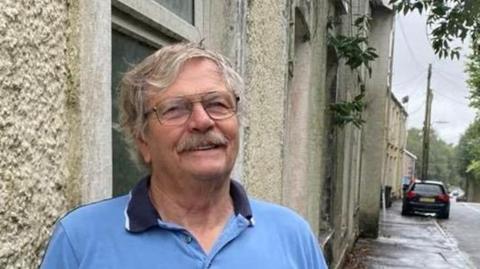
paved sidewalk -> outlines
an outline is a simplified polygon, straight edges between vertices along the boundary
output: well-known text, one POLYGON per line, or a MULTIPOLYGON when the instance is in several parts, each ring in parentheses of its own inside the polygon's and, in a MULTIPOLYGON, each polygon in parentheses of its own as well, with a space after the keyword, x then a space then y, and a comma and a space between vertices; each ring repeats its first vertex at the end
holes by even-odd
POLYGON ((400 213, 401 202, 394 202, 392 207, 381 213, 380 219, 380 236, 376 239, 359 239, 355 245, 354 250, 350 256, 347 263, 344 268, 408 268, 437 269, 448 268, 471 269, 476 268, 471 262, 466 254, 462 253, 458 248, 455 240, 447 235, 433 217, 415 216, 403 217, 400 213))

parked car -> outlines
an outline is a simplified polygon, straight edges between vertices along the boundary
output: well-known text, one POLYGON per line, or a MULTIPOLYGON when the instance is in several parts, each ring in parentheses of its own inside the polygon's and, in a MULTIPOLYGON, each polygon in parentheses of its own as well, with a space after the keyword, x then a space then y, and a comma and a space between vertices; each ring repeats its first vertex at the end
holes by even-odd
POLYGON ((434 181, 417 181, 409 186, 406 193, 403 198, 402 215, 409 215, 416 212, 425 213, 435 213, 438 218, 445 219, 449 219, 450 203, 450 198, 446 188, 442 182, 434 181))

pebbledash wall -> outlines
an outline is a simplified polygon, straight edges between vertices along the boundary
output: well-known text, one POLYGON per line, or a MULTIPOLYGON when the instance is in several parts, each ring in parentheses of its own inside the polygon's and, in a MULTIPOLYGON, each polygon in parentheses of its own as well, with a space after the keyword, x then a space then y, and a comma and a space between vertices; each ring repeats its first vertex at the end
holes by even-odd
MULTIPOLYGON (((58 217, 81 203, 105 198, 111 196, 111 131, 106 126, 111 126, 110 98, 110 51, 109 30, 104 33, 99 31, 94 35, 86 34, 102 24, 101 16, 80 22, 80 17, 102 6, 102 1, 97 1, 96 6, 78 6, 77 1, 6 1, 0 2, 0 179, 0 268, 37 268, 53 224, 58 217), (94 45, 99 36, 104 41, 102 46, 94 45)), ((107 15, 110 9, 110 2, 102 8, 107 15)), ((108 28, 111 22, 107 16, 108 28)))
POLYGON ((76 139, 77 100, 75 96, 76 84, 72 77, 70 65, 75 53, 69 38, 72 29, 69 25, 69 8, 66 2, 58 1, 24 1, 6 0, 0 2, 0 231, 0 268, 34 268, 38 263, 53 221, 67 210, 79 203, 80 197, 78 165, 79 156, 77 148, 81 147, 76 139))
POLYGON ((296 210, 309 221, 327 255, 331 268, 338 268, 359 234, 375 235, 378 230, 379 199, 387 145, 387 135, 384 128, 389 120, 387 116, 393 13, 383 1, 353 0, 281 0, 183 1, 179 7, 175 0, 93 0, 87 1, 65 0, 3 0, 0 6, 0 268, 37 268, 55 220, 79 204, 95 201, 116 195, 117 174, 113 153, 120 146, 115 141, 114 92, 117 49, 115 42, 132 42, 126 51, 148 51, 179 40, 204 41, 207 46, 228 56, 237 70, 245 77, 246 89, 241 98, 245 106, 242 112, 241 149, 233 176, 245 185, 251 196, 283 204, 296 210), (374 21, 370 39, 381 57, 374 64, 371 78, 363 68, 359 73, 353 73, 327 44, 327 24, 335 24, 335 34, 353 34, 352 22, 361 14, 370 14, 374 21), (350 99, 359 93, 358 74, 366 81, 368 103, 365 114, 368 123, 361 129, 350 126, 342 128, 335 125, 328 104, 350 99))

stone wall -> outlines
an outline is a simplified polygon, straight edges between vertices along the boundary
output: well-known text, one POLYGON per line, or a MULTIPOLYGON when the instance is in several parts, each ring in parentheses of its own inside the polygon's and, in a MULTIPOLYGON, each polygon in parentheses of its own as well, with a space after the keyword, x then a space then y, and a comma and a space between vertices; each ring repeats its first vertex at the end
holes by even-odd
POLYGON ((363 151, 362 176, 359 219, 360 228, 360 232, 362 236, 374 238, 378 236, 381 189, 382 182, 384 182, 387 145, 388 134, 387 130, 388 122, 388 103, 390 96, 389 79, 391 67, 390 58, 391 54, 392 30, 394 14, 392 10, 381 6, 375 6, 372 11, 371 17, 373 18, 369 40, 369 46, 375 47, 379 56, 372 64, 372 75, 366 82, 367 91, 365 99, 366 107, 364 115, 366 122, 363 135, 363 151))
POLYGON ((69 67, 69 7, 67 1, 37 0, 33 1, 2 0, 0 4, 0 229, 0 268, 36 268, 53 223, 59 216, 78 202, 79 190, 74 176, 76 169, 71 157, 74 155, 71 128, 72 110, 75 106, 75 99, 70 93, 73 85, 69 67))
POLYGON ((247 87, 246 94, 246 119, 244 126, 244 172, 245 184, 250 194, 257 197, 276 202, 282 202, 282 165, 283 161, 282 148, 284 133, 284 107, 287 66, 287 28, 288 24, 286 15, 286 1, 248 1, 246 20, 246 58, 245 62, 246 70, 245 75, 247 87))

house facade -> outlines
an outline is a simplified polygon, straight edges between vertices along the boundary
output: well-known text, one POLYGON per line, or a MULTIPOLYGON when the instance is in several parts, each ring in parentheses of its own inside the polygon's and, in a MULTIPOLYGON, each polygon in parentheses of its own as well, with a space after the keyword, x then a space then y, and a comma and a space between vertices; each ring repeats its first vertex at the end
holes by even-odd
POLYGON ((386 167, 384 181, 384 186, 391 188, 390 195, 392 199, 401 197, 402 193, 402 180, 405 175, 404 167, 406 162, 405 157, 406 159, 407 130, 406 124, 408 115, 401 103, 393 94, 391 94, 388 111, 388 130, 387 128, 388 135, 386 157, 386 167))

